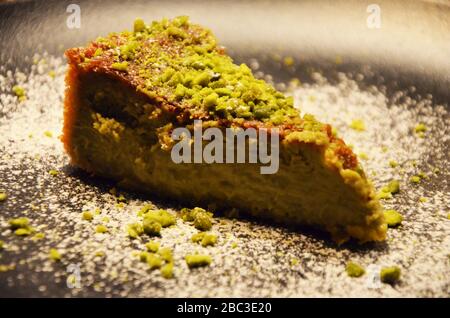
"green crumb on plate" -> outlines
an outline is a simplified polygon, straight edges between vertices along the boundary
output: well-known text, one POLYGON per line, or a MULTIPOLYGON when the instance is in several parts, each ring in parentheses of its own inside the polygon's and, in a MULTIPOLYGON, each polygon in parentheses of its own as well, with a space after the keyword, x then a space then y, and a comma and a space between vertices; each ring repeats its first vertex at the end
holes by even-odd
POLYGON ((139 254, 139 258, 141 262, 147 262, 147 260, 150 254, 146 251, 141 251, 139 254))
POLYGON ((123 62, 119 62, 113 63, 111 64, 111 68, 119 71, 126 71, 128 67, 128 62, 124 61, 123 62))
POLYGON ((363 160, 367 160, 369 159, 367 154, 363 152, 361 152, 360 154, 359 152, 359 156, 358 154, 359 158, 361 158, 363 160))
POLYGON ((32 234, 32 229, 30 228, 19 228, 14 231, 14 234, 18 236, 27 236, 32 234))
POLYGON ((154 253, 155 253, 159 250, 160 244, 160 243, 153 241, 151 241, 145 244, 145 245, 148 251, 154 253))
POLYGON ((161 209, 159 210, 151 210, 144 214, 144 222, 146 221, 150 222, 151 221, 159 223, 162 227, 167 227, 176 224, 176 220, 175 216, 165 210, 161 209))
POLYGON ((26 96, 26 92, 24 88, 20 86, 16 85, 17 86, 13 86, 12 90, 15 95, 20 98, 20 97, 24 97, 26 96))
POLYGON ((49 258, 54 261, 57 262, 61 260, 61 256, 60 252, 56 249, 55 248, 51 248, 49 252, 49 258))
POLYGON ((93 220, 93 216, 94 217, 92 212, 90 211, 84 211, 82 214, 82 219, 88 221, 89 221, 93 220))
POLYGON ((284 65, 290 67, 288 66, 293 66, 295 61, 294 62, 294 58, 290 56, 288 56, 283 59, 283 63, 284 65))
POLYGON ((171 249, 166 247, 164 248, 160 248, 158 252, 158 253, 164 261, 170 263, 168 262, 173 262, 173 254, 171 249))
POLYGON ((161 267, 160 273, 161 271, 161 276, 167 279, 173 278, 173 263, 168 263, 161 267))
POLYGON ((410 178, 410 182, 413 183, 420 183, 421 179, 419 176, 413 176, 410 178))
POLYGON ((38 233, 37 233, 31 238, 33 241, 37 241, 45 238, 45 234, 40 232, 38 233))
POLYGON ((403 219, 402 215, 395 210, 391 209, 390 210, 386 210, 383 212, 384 214, 385 219, 388 226, 389 227, 395 227, 399 225, 400 225, 403 220, 403 219))
POLYGON ((398 162, 394 160, 390 160, 389 163, 390 167, 393 168, 397 167, 398 166, 398 162))
POLYGON ((154 269, 161 268, 163 261, 160 255, 151 253, 147 257, 147 263, 150 269, 154 269))
POLYGON ((394 194, 398 193, 400 190, 400 184, 398 180, 391 180, 386 186, 381 189, 382 192, 394 194))
POLYGON ((97 225, 96 228, 96 233, 104 233, 108 232, 108 228, 106 226, 101 224, 102 225, 97 225))
POLYGON ((146 28, 145 22, 140 18, 136 18, 134 22, 134 33, 141 32, 146 28))
POLYGON ((357 131, 364 131, 365 129, 365 125, 363 121, 359 119, 354 119, 350 124, 350 128, 357 131))
POLYGON ((211 257, 208 255, 193 254, 191 255, 186 255, 185 260, 189 268, 201 267, 210 265, 212 261, 211 257))
POLYGON ((380 278, 383 283, 393 284, 397 282, 400 278, 401 272, 400 268, 397 266, 394 266, 390 267, 385 267, 381 269, 380 274, 380 278))
POLYGON ((4 192, 0 192, 0 202, 5 201, 7 198, 8 197, 6 193, 4 192))
POLYGON ((11 219, 7 222, 9 223, 11 229, 13 230, 21 228, 28 228, 29 226, 29 219, 25 217, 18 217, 20 218, 11 219))
POLYGON ((360 277, 365 274, 365 269, 360 265, 354 262, 348 262, 346 266, 346 272, 349 277, 360 277))
POLYGON ((212 246, 216 244, 217 240, 217 235, 209 233, 203 232, 202 232, 194 234, 191 238, 192 242, 197 243, 202 243, 200 244, 204 247, 208 246, 212 246))
POLYGON ((135 239, 144 233, 144 229, 142 224, 138 223, 132 223, 134 224, 129 224, 127 228, 127 233, 130 238, 135 239))
POLYGON ((56 170, 52 169, 51 171, 50 169, 48 173, 53 176, 55 176, 59 174, 60 173, 56 170))
POLYGON ((159 236, 162 228, 161 224, 156 221, 152 220, 153 219, 144 218, 143 223, 143 229, 144 233, 150 236, 159 236))
POLYGON ((426 132, 427 128, 426 124, 420 123, 416 125, 414 129, 416 133, 422 133, 426 132))

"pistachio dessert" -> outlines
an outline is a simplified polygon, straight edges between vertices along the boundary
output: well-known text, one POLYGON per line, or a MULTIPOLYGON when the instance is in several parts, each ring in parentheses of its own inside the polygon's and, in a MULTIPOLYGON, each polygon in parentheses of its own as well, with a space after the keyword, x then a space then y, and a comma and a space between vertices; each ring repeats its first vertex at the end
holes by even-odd
POLYGON ((333 134, 331 126, 320 122, 310 115, 302 115, 293 105, 293 100, 263 81, 255 78, 246 64, 236 65, 217 43, 213 34, 208 29, 189 22, 188 17, 178 17, 172 20, 165 19, 147 25, 140 18, 135 21, 134 30, 115 33, 99 38, 82 48, 73 48, 66 51, 69 64, 65 102, 63 141, 72 163, 91 173, 116 180, 121 186, 177 200, 192 206, 214 205, 219 209, 237 209, 245 214, 281 224, 308 225, 328 231, 336 241, 343 242, 352 237, 361 242, 385 240, 387 226, 373 187, 366 178, 356 156, 343 140, 333 134), (251 128, 269 133, 268 140, 276 137, 279 141, 279 167, 277 173, 261 175, 259 163, 175 163, 170 155, 175 143, 172 132, 180 126, 194 132, 194 120, 201 120, 204 127, 213 127, 223 131, 228 128, 241 129, 251 128))

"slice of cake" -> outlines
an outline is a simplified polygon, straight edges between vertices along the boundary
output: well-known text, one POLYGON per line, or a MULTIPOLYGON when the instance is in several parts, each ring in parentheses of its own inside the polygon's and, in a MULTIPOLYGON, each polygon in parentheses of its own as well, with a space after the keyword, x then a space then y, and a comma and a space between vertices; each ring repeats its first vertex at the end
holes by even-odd
MULTIPOLYGON (((386 228, 381 207, 353 152, 342 140, 333 135, 330 125, 320 123, 311 115, 301 116, 293 106, 293 101, 262 80, 255 79, 251 71, 245 64, 237 65, 225 53, 209 30, 198 25, 190 23, 187 17, 179 17, 172 20, 164 20, 147 25, 140 19, 136 20, 132 32, 111 33, 106 37, 97 39, 84 48, 72 48, 65 53, 70 63, 66 79, 67 84, 63 141, 73 164, 97 175, 114 179, 124 186, 192 205, 215 205, 219 209, 236 208, 243 213, 282 224, 304 224, 328 230, 339 243, 352 237, 362 242, 385 240, 386 228), (194 142, 194 120, 202 123, 201 132, 208 128, 216 128, 215 133, 232 128, 237 131, 248 129, 267 133, 267 140, 279 142, 276 170, 268 173, 261 173, 262 162, 231 163, 225 160, 181 162, 173 157, 173 151, 180 139, 190 145, 194 142), (193 133, 174 138, 173 133, 178 127, 193 133)), ((249 147, 251 142, 247 139, 245 145, 249 147)))

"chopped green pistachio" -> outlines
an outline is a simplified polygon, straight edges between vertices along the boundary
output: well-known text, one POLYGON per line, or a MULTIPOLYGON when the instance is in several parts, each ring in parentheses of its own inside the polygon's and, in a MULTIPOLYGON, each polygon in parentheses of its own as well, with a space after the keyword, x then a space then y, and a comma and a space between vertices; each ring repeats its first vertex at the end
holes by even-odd
POLYGON ((127 200, 123 195, 119 195, 116 199, 117 202, 127 202, 127 200))
POLYGON ((191 237, 192 242, 197 243, 201 243, 201 245, 205 247, 208 246, 214 246, 217 241, 217 236, 214 234, 204 232, 200 232, 195 234, 191 237))
POLYGON ((420 178, 425 179, 428 177, 426 173, 422 171, 421 171, 417 174, 420 178))
POLYGON ((360 154, 359 152, 359 157, 364 160, 368 160, 369 159, 367 154, 363 152, 361 152, 360 154))
POLYGON ((122 62, 112 63, 111 66, 111 68, 119 71, 126 71, 128 67, 128 62, 124 61, 122 62))
POLYGON ((424 203, 428 201, 429 200, 425 197, 420 197, 419 200, 419 202, 424 203))
POLYGON ((45 238, 45 234, 40 232, 38 233, 36 233, 31 239, 35 241, 40 240, 45 238))
POLYGON ((29 226, 29 219, 25 217, 21 217, 14 219, 10 219, 8 222, 10 226, 11 229, 13 230, 21 228, 28 228, 29 226))
POLYGON ((15 235, 20 236, 27 236, 31 234, 32 234, 32 228, 19 228, 14 231, 14 233, 15 235))
POLYGON ((412 176, 410 179, 411 182, 414 183, 419 183, 421 180, 422 179, 418 176, 412 176))
POLYGON ((216 244, 217 240, 217 235, 213 234, 210 234, 206 233, 202 239, 201 243, 204 247, 208 246, 212 246, 216 244))
POLYGON ((377 193, 376 197, 379 199, 390 199, 392 198, 392 194, 389 192, 381 191, 377 193))
POLYGON ((0 250, 4 249, 5 244, 4 241, 0 240, 0 250))
POLYGON ((359 277, 365 274, 365 269, 360 265, 354 262, 348 262, 346 266, 346 271, 348 276, 351 277, 359 277))
POLYGON ((173 262, 173 254, 171 249, 166 247, 164 248, 160 248, 158 252, 158 253, 164 261, 169 262, 173 262))
POLYGON ((359 119, 356 119, 351 122, 350 127, 351 128, 357 131, 364 131, 365 129, 365 125, 363 121, 359 119))
POLYGON ((47 137, 52 138, 53 137, 53 133, 50 131, 44 131, 44 135, 47 137))
POLYGON ((398 193, 400 190, 400 184, 398 180, 393 180, 389 182, 387 186, 384 187, 380 190, 383 192, 394 194, 398 193))
POLYGON ((233 249, 238 247, 238 244, 236 242, 232 242, 231 245, 231 246, 233 249))
POLYGON ((288 56, 283 59, 283 63, 284 65, 290 67, 288 66, 292 66, 294 65, 294 61, 293 57, 289 56, 288 56))
POLYGON ((144 31, 146 27, 145 23, 142 19, 138 18, 136 20, 135 18, 134 25, 134 30, 135 34, 136 32, 140 32, 144 31))
POLYGON ((198 213, 195 218, 194 223, 195 228, 196 228, 202 231, 210 230, 212 226, 211 218, 205 214, 201 213, 198 213))
POLYGON ((151 219, 149 219, 145 218, 143 221, 143 227, 144 233, 150 236, 159 236, 162 227, 160 223, 151 219))
POLYGON ((186 255, 185 260, 189 268, 192 268, 206 266, 210 265, 212 261, 211 257, 208 255, 193 254, 191 255, 186 255))
POLYGON ((389 210, 385 210, 384 213, 383 211, 385 219, 388 226, 389 227, 395 227, 399 225, 400 225, 403 220, 403 219, 402 215, 395 210, 391 210, 393 209, 389 210))
POLYGON ((59 174, 60 173, 56 170, 52 169, 53 170, 49 170, 49 174, 53 176, 55 176, 59 174))
POLYGON ((385 267, 381 269, 380 274, 380 278, 383 283, 393 284, 397 282, 400 278, 401 272, 400 268, 397 266, 394 266, 390 267, 385 267))
POLYGON ((106 255, 105 252, 101 251, 96 251, 94 254, 95 257, 99 257, 101 258, 105 256, 106 255))
POLYGON ((49 252, 49 258, 54 261, 56 262, 61 260, 61 255, 58 250, 57 250, 53 248, 51 248, 49 252))
POLYGON ((24 88, 20 86, 16 85, 17 86, 13 86, 12 90, 16 96, 20 98, 21 97, 22 97, 26 96, 26 92, 24 88))
POLYGON ((414 129, 416 133, 425 132, 427 130, 427 126, 425 124, 421 123, 420 123, 416 125, 414 129))
POLYGON ((83 221, 84 220, 89 221, 93 220, 93 216, 94 217, 91 211, 84 211, 82 214, 83 221))
POLYGON ((149 253, 146 251, 141 251, 139 254, 139 258, 141 262, 147 262, 148 256, 149 258, 150 253, 149 253))
POLYGON ((137 239, 136 238, 144 233, 144 229, 142 224, 138 223, 128 224, 127 230, 128 236, 133 239, 137 239))
POLYGON ((296 258, 291 258, 290 261, 290 265, 294 267, 295 266, 297 266, 299 264, 299 260, 296 258))
POLYGON ((161 257, 157 254, 152 254, 149 254, 146 261, 150 269, 154 269, 161 268, 163 261, 161 257))
POLYGON ((176 219, 174 215, 173 215, 169 212, 165 210, 159 209, 161 210, 151 210, 144 214, 144 220, 157 222, 158 223, 163 227, 167 227, 176 224, 176 219))
POLYGON ((108 228, 106 226, 101 224, 102 225, 97 225, 96 228, 96 233, 104 233, 108 232, 108 228))
POLYGON ((0 265, 0 273, 10 271, 15 269, 15 265, 0 265))
POLYGON ((7 198, 8 197, 6 193, 4 192, 0 192, 0 202, 5 201, 7 198))
POLYGON ((391 160, 390 159, 389 164, 392 168, 394 168, 398 166, 398 164, 395 160, 391 160))
POLYGON ((169 263, 162 266, 160 271, 162 276, 163 277, 167 279, 173 278, 173 263, 169 263))
POLYGON ((156 253, 159 249, 160 245, 159 243, 154 241, 151 241, 145 244, 145 245, 148 251, 154 253, 156 253))

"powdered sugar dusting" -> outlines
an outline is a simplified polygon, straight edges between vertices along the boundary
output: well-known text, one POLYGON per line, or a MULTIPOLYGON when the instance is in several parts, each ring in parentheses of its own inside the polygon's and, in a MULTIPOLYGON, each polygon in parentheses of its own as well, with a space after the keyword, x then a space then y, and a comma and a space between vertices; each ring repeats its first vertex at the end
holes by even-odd
POLYGON ((176 226, 164 229, 159 240, 162 246, 173 248, 175 260, 175 278, 168 280, 139 261, 136 253, 145 249, 146 239, 130 240, 126 234, 126 226, 136 220, 138 210, 145 204, 151 203, 175 213, 180 207, 166 202, 154 202, 131 193, 123 193, 128 200, 122 206, 109 191, 113 184, 90 177, 68 165, 68 159, 58 138, 61 132, 65 63, 61 57, 36 56, 36 63, 30 70, 9 72, 0 67, 0 190, 8 192, 9 198, 0 204, 0 239, 5 242, 5 249, 1 252, 0 265, 14 265, 15 269, 0 274, 0 295, 119 296, 175 296, 179 297, 236 296, 448 296, 450 292, 450 221, 446 218, 450 211, 448 158, 450 117, 447 108, 435 104, 431 96, 420 99, 412 99, 407 92, 400 92, 389 99, 381 88, 374 87, 363 89, 359 86, 364 80, 362 75, 351 76, 342 74, 338 84, 332 84, 319 74, 315 74, 312 83, 289 89, 299 108, 336 127, 339 135, 352 145, 357 154, 364 153, 368 159, 360 159, 368 175, 378 188, 394 178, 400 181, 401 191, 391 199, 382 201, 386 208, 395 208, 404 215, 404 221, 399 228, 389 230, 386 244, 337 247, 322 235, 285 229, 243 220, 217 218, 212 230, 220 237, 216 246, 204 248, 189 241, 196 229, 178 218, 176 226), (27 216, 38 232, 46 233, 44 239, 36 240, 14 236, 8 228, 7 219, 21 216, 27 216), (402 270, 402 280, 395 286, 376 283, 379 266, 398 265, 402 270), (197 251, 213 256, 211 267, 189 270, 184 261, 185 254, 197 251), (366 267, 368 273, 360 278, 348 278, 345 272, 345 265, 350 259, 366 267), (80 269, 80 288, 69 288, 66 281, 71 276, 70 264, 80 269), (21 102, 10 92, 14 85, 21 85, 27 91, 27 100, 21 102), (49 248, 55 248, 63 254, 61 262, 56 263, 48 259, 49 248), (98 210, 92 222, 82 220, 81 213, 85 210, 98 210), (413 130, 418 123, 424 123, 428 128, 422 139, 413 130), (349 128, 353 120, 361 120, 366 128, 363 132, 349 128), (426 175, 418 184, 410 183, 410 177, 422 173, 426 175), (95 226, 104 224, 109 230, 104 234, 95 233, 95 226), (58 170, 58 175, 49 174, 49 170, 58 170), (390 161, 398 163, 397 167, 391 168, 390 161))

